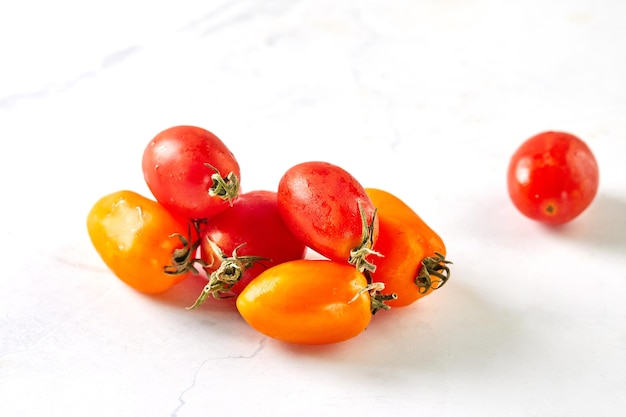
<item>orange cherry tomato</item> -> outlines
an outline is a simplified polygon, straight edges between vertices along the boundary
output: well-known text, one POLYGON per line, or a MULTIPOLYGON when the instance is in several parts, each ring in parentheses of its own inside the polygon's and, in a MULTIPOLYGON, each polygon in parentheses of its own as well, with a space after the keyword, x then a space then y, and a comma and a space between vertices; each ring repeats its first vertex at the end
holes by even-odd
POLYGON ((447 265, 449 261, 445 260, 446 248, 441 237, 426 224, 415 211, 395 195, 383 190, 371 188, 365 189, 377 210, 379 221, 379 237, 373 249, 383 256, 376 259, 376 270, 371 275, 371 279, 375 282, 382 282, 385 286, 384 293, 395 293, 398 297, 385 302, 390 307, 400 307, 409 305, 428 294, 445 283, 449 276, 449 269, 447 265))
POLYGON ((104 196, 94 204, 87 217, 87 228, 92 244, 104 262, 115 275, 129 286, 141 292, 152 294, 163 292, 187 277, 189 273, 167 272, 166 265, 175 270, 176 260, 186 255, 190 246, 184 245, 190 229, 187 221, 176 218, 158 203, 131 191, 123 190, 104 196))
POLYGON ((299 344, 326 344, 340 342, 355 337, 368 327, 372 317, 370 295, 366 278, 363 274, 347 263, 325 260, 304 259, 286 262, 269 268, 253 279, 237 298, 236 305, 244 320, 258 331, 268 336, 282 341, 299 344))

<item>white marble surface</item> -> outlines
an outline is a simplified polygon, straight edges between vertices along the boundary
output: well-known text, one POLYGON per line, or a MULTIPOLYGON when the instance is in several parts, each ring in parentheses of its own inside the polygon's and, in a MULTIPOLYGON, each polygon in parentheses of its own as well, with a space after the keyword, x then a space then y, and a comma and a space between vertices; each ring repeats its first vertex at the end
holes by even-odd
POLYGON ((626 413, 626 177, 623 159, 626 152, 626 3, 615 0, 543 1, 440 1, 222 0, 53 2, 25 1, 0 5, 0 136, 2 140, 2 273, 0 277, 0 413, 4 416, 255 416, 312 414, 334 416, 620 416, 626 413), (141 151, 154 134, 175 124, 195 124, 213 131, 231 147, 241 164, 244 189, 274 188, 284 169, 306 159, 322 159, 342 165, 366 185, 386 187, 403 197, 445 238, 454 267, 451 282, 439 292, 410 307, 379 314, 365 333, 347 343, 317 348, 292 347, 264 338, 246 326, 229 304, 212 302, 193 312, 184 310, 203 283, 193 279, 156 298, 132 292, 108 272, 89 244, 84 224, 87 211, 99 196, 123 188, 147 193, 140 169, 141 151), (523 218, 508 200, 504 179, 509 156, 523 139, 546 129, 566 130, 583 137, 594 151, 601 169, 601 186, 594 204, 579 218, 560 230, 549 230, 523 218))

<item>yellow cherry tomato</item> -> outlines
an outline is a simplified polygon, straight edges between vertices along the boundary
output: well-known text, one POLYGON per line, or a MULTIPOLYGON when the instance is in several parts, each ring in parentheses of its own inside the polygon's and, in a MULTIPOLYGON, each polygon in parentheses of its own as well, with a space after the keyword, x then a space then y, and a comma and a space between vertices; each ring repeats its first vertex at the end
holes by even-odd
POLYGON ((365 276, 350 264, 326 260, 305 259, 286 262, 269 268, 250 282, 237 299, 236 305, 243 318, 256 330, 268 336, 282 341, 299 344, 326 344, 340 342, 355 337, 367 328, 372 318, 370 294, 365 276))

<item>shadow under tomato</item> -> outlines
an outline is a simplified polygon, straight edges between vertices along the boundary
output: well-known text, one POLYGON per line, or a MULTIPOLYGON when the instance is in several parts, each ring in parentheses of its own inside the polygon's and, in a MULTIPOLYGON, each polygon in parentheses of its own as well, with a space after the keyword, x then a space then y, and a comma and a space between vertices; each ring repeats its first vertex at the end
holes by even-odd
POLYGON ((595 246, 603 250, 612 251, 623 253, 626 248, 626 200, 614 195, 604 193, 598 195, 587 211, 582 213, 580 217, 573 220, 569 223, 558 227, 546 227, 549 231, 562 238, 595 246))
MULTIPOLYGON (((429 296, 404 309, 396 309, 391 311, 372 326, 372 333, 379 332, 381 341, 398 367, 416 370, 423 369, 442 369, 452 368, 456 370, 477 371, 493 357, 514 348, 519 341, 521 330, 515 313, 500 305, 496 305, 479 292, 479 287, 471 286, 458 279, 449 283, 441 289, 441 293, 434 293, 429 296)), ((457 268, 456 274, 465 273, 469 276, 470 272, 457 268)), ((479 282, 480 277, 477 271, 475 278, 472 282, 479 282)))
MULTIPOLYGON (((362 334, 345 342, 321 346, 275 345, 286 354, 294 356, 299 360, 333 362, 347 378, 356 376, 366 384, 374 380, 384 381, 395 378, 411 378, 431 372, 457 372, 478 373, 496 357, 515 354, 516 347, 522 344, 523 330, 516 313, 491 303, 474 288, 459 281, 442 288, 442 294, 434 293, 410 306, 380 312, 374 316, 371 324, 362 334)), ((457 272, 474 275, 469 271, 457 272)))

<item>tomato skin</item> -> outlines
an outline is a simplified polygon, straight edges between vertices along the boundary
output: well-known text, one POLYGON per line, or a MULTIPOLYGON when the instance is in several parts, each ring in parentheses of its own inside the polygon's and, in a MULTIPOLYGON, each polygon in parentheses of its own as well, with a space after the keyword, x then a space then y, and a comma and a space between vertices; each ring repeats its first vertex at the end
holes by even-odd
POLYGON ((171 264, 173 251, 185 247, 180 239, 172 234, 189 235, 189 226, 187 221, 174 216, 158 203, 132 191, 122 190, 104 196, 93 205, 87 216, 87 228, 92 244, 104 262, 115 275, 129 286, 143 293, 154 294, 162 292, 185 279, 189 274, 172 275, 164 273, 164 267, 171 264))
POLYGON ((363 239, 363 228, 361 210, 368 225, 372 226, 371 243, 375 242, 378 236, 378 218, 374 216, 375 208, 361 184, 350 173, 335 165, 319 160, 297 164, 286 171, 279 182, 278 191, 278 204, 280 213, 288 228, 309 247, 325 257, 338 262, 347 262, 351 257, 351 251, 361 246, 363 239))
POLYGON ((522 214, 534 220, 553 225, 563 224, 572 220, 581 214, 591 203, 596 195, 599 184, 599 174, 597 162, 591 150, 580 138, 566 132, 548 131, 536 135, 525 141, 512 156, 508 167, 507 180, 508 192, 513 203, 522 214))
POLYGON ((239 311, 245 321, 258 331, 270 337, 286 342, 298 344, 327 344, 340 342, 355 337, 367 328, 372 318, 370 296, 368 291, 359 292, 368 285, 364 275, 348 264, 325 260, 304 259, 283 263, 266 270, 249 283, 237 299, 236 304, 239 311))
POLYGON ((241 194, 232 207, 212 218, 203 229, 201 238, 200 255, 203 260, 212 266, 206 269, 209 274, 218 269, 221 264, 219 254, 215 252, 211 242, 218 246, 225 255, 230 256, 236 249, 238 256, 253 256, 267 258, 245 270, 242 277, 229 290, 237 296, 248 284, 255 277, 269 267, 281 263, 304 258, 306 247, 302 241, 295 237, 285 225, 278 211, 277 196, 275 191, 259 190, 241 194))
POLYGON ((423 265, 424 258, 435 257, 437 253, 446 256, 446 247, 440 236, 424 222, 422 218, 409 206, 399 198, 387 191, 373 188, 366 188, 367 193, 378 210, 379 222, 379 236, 374 249, 382 255, 377 261, 377 269, 372 274, 372 281, 385 283, 384 293, 395 293, 397 298, 385 302, 390 307, 404 307, 431 293, 437 286, 432 286, 425 291, 416 284, 415 280, 423 265))
POLYGON ((211 217, 228 208, 237 197, 240 174, 240 167, 234 155, 220 139, 212 133, 202 128, 194 126, 175 126, 160 132, 149 142, 144 151, 142 159, 142 167, 145 180, 156 200, 173 213, 191 219, 203 219, 211 217), (222 178, 231 173, 236 179, 230 199, 217 195, 210 195, 210 191, 214 184, 213 176, 217 171, 222 178))

